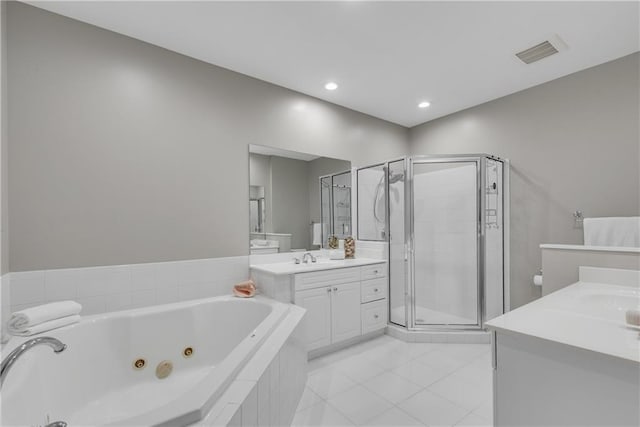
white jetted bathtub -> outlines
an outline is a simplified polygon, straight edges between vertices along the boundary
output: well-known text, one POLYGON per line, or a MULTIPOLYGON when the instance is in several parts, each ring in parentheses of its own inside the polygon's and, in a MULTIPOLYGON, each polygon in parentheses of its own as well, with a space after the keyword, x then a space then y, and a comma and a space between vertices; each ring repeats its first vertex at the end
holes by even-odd
MULTIPOLYGON (((242 299, 231 297, 218 297, 86 317, 78 324, 37 335, 54 337, 68 345, 66 350, 56 355, 48 346, 37 346, 22 356, 7 375, 2 390, 2 425, 43 425, 53 421, 65 421, 71 426, 124 425, 130 426, 169 425, 186 425, 203 420, 213 421, 212 407, 224 408, 224 393, 241 375, 258 389, 258 381, 264 381, 263 371, 272 372, 280 353, 298 332, 304 309, 261 297, 242 299)), ((294 341, 293 351, 289 350, 285 359, 291 370, 299 373, 291 384, 271 373, 271 383, 280 378, 279 389, 299 398, 303 389, 307 354, 294 341)), ((290 422, 293 415, 271 403, 273 414, 256 413, 255 417, 269 418, 272 423, 290 422)), ((13 338, 2 351, 5 355, 28 338, 13 338)), ((294 412, 297 400, 288 404, 294 412)), ((243 402, 230 402, 241 408, 243 402)))

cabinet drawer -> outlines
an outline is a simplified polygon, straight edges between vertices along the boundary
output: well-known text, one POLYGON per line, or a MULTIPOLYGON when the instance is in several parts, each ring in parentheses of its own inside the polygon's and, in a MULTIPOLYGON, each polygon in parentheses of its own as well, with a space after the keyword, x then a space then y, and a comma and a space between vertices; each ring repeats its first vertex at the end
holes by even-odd
POLYGON ((361 267, 361 280, 367 280, 385 277, 387 276, 387 265, 385 262, 380 264, 375 264, 361 267))
POLYGON ((361 285, 361 302, 366 303, 383 299, 387 297, 387 282, 386 278, 380 278, 371 280, 363 281, 361 285))
POLYGON ((361 308, 362 333, 364 334, 384 328, 387 324, 387 299, 368 303, 362 305, 361 308))
POLYGON ((360 271, 358 267, 354 267, 352 268, 346 268, 327 270, 318 271, 306 273, 301 273, 295 274, 294 282, 296 291, 300 290, 316 288, 326 286, 344 283, 357 282, 360 280, 360 271))

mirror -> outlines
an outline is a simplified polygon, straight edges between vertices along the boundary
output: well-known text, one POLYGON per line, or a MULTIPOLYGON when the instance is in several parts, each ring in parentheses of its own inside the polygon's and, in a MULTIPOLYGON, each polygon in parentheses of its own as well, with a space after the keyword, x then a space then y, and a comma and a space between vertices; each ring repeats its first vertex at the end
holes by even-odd
POLYGON ((351 185, 352 180, 351 171, 344 171, 338 173, 326 176, 320 178, 321 212, 322 236, 323 247, 325 247, 330 236, 334 236, 340 239, 344 239, 349 236, 352 236, 351 213, 351 202, 352 198, 351 185))
POLYGON ((340 239, 348 236, 351 231, 351 165, 349 161, 290 151, 259 145, 249 145, 249 156, 250 185, 249 192, 250 228, 250 254, 261 254, 313 250, 326 246, 329 233, 336 234, 340 239))
POLYGON ((387 213, 386 196, 385 165, 379 164, 361 168, 357 170, 357 190, 358 198, 357 203, 358 211, 358 239, 370 241, 385 241, 387 237, 386 226, 386 217, 387 213))
POLYGON ((265 196, 264 186, 250 185, 249 197, 250 207, 250 231, 258 233, 264 233, 265 231, 265 196))

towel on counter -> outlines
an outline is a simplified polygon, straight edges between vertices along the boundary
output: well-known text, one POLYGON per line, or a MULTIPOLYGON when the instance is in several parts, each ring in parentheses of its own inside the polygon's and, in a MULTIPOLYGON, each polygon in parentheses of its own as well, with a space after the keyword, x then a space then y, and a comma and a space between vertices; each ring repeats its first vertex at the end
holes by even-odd
POLYGON ((80 321, 80 315, 71 315, 69 316, 63 317, 23 328, 19 330, 9 330, 9 334, 17 336, 29 336, 56 329, 76 323, 80 321))
POLYGON ((312 228, 312 239, 313 245, 319 245, 319 247, 322 243, 322 223, 313 223, 312 228))
POLYGON ((583 222, 584 234, 584 244, 587 246, 604 246, 627 247, 640 247, 640 217, 604 217, 600 218, 585 218, 583 222))
POLYGON ((11 316, 8 322, 7 327, 9 333, 14 335, 18 334, 37 325, 63 318, 80 314, 82 307, 80 304, 74 301, 61 301, 47 304, 15 312, 11 316))
POLYGON ((252 280, 247 280, 249 281, 242 282, 235 285, 233 289, 233 293, 236 297, 247 298, 254 297, 256 289, 255 284, 252 280))

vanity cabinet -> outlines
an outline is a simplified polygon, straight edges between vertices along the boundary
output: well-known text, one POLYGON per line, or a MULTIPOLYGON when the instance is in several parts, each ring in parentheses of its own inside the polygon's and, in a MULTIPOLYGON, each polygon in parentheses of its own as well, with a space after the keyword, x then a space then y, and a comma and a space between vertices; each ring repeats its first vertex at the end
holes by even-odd
POLYGON ((302 290, 295 293, 295 304, 307 308, 307 339, 308 351, 361 335, 360 303, 360 283, 339 284, 313 289, 302 290))
POLYGON ((295 303, 307 310, 305 317, 306 329, 306 339, 308 348, 313 349, 325 346, 331 344, 332 332, 332 326, 331 307, 332 303, 331 292, 331 287, 322 287, 324 288, 311 289, 295 292, 295 303))
POLYGON ((306 339, 308 352, 310 351, 349 340, 385 328, 387 321, 387 288, 385 263, 380 263, 369 266, 337 269, 295 274, 293 278, 294 290, 293 302, 307 310, 306 320, 307 328, 306 339))
POLYGON ((386 327, 387 321, 387 312, 388 308, 387 299, 382 300, 362 305, 361 314, 361 322, 362 334, 366 334, 386 327))
POLYGON ((312 357, 332 351, 371 337, 383 331, 387 327, 388 311, 388 289, 387 264, 384 260, 364 258, 357 258, 349 260, 335 260, 319 262, 315 264, 297 264, 290 262, 251 265, 251 277, 255 281, 259 293, 285 303, 291 303, 304 307, 306 311, 304 322, 305 326, 306 347, 312 357))

